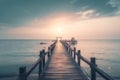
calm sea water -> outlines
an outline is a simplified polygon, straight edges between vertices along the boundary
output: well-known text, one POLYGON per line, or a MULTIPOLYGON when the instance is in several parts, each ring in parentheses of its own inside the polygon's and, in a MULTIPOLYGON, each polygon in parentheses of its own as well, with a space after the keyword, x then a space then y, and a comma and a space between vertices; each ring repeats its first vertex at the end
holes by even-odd
POLYGON ((17 75, 18 74, 18 70, 20 66, 26 66, 28 68, 35 63, 39 56, 38 57, 40 50, 45 49, 47 50, 47 48, 52 42, 49 40, 0 40, 0 77, 13 76, 17 75), (44 42, 47 44, 40 44, 40 42, 44 42))
MULTIPOLYGON (((90 60, 90 57, 94 57, 96 58, 96 62, 99 68, 100 68, 113 77, 114 79, 119 80, 120 80, 120 40, 80 40, 76 46, 78 50, 79 48, 81 51, 82 57, 83 55, 86 59, 90 60)), ((89 77, 90 75, 89 76, 90 72, 90 69, 88 65, 83 62, 82 61, 82 65, 85 70, 86 73, 87 71, 88 75, 89 77)))
MULTIPOLYGON (((52 42, 49 40, 0 40, 0 77, 13 76, 17 75, 18 74, 18 70, 20 66, 27 66, 27 68, 28 68, 35 63, 38 58, 39 52, 39 51, 43 49, 43 48, 47 50, 47 48, 52 42), (40 45, 40 42, 44 42, 48 44, 46 44, 40 45)), ((96 57, 98 66, 99 67, 109 74, 117 80, 117 79, 119 80, 120 78, 120 59, 120 40, 79 40, 78 44, 76 45, 77 49, 80 49, 83 56, 88 59, 91 57, 96 57)), ((90 71, 89 66, 88 66, 84 63, 82 63, 82 65, 85 70, 88 74, 88 77, 90 71)))

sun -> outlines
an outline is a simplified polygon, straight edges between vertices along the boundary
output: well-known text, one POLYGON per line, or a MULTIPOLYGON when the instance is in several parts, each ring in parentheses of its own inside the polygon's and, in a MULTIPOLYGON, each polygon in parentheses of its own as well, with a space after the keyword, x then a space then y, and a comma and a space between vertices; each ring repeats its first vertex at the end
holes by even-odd
POLYGON ((54 29, 56 36, 62 36, 63 32, 64 34, 64 28, 63 30, 62 26, 56 26, 54 29))
POLYGON ((58 34, 62 34, 62 30, 63 31, 61 27, 57 27, 56 30, 58 34))

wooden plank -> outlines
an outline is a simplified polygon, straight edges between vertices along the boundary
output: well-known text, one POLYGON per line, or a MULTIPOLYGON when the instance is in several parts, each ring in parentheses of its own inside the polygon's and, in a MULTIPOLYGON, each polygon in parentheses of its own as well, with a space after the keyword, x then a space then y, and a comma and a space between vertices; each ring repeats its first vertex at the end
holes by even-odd
POLYGON ((41 80, 88 80, 87 78, 79 67, 79 66, 75 64, 73 60, 72 60, 70 56, 65 49, 63 45, 59 42, 56 44, 55 50, 54 48, 53 54, 49 62, 47 67, 46 68, 45 72, 42 73, 40 78, 38 79, 41 80))

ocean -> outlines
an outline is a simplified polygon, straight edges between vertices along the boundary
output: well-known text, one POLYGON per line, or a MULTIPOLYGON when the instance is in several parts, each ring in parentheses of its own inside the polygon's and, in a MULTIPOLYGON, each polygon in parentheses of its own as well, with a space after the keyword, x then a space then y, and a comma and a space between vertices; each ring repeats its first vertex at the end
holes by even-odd
MULTIPOLYGON (((18 75, 19 70, 18 72, 20 66, 26 66, 28 70, 37 60, 39 58, 39 54, 40 50, 45 49, 47 51, 48 46, 53 42, 50 40, 6 40, 1 39, 0 42, 0 78, 9 77, 18 75), (40 42, 43 42, 47 44, 40 44, 40 42)), ((81 50, 81 55, 85 57, 85 58, 89 60, 91 56, 92 57, 96 57, 96 62, 99 68, 100 68, 113 77, 114 79, 119 80, 120 80, 120 61, 120 40, 79 40, 76 46, 77 50, 81 50)), ((82 62, 82 67, 88 76, 89 76, 90 70, 89 66, 82 62)), ((35 70, 34 73, 37 73, 37 70, 35 70)))
MULTIPOLYGON (((96 63, 98 67, 107 73, 111 76, 116 80, 120 80, 120 40, 116 40, 118 39, 114 40, 79 40, 77 46, 76 44, 77 50, 81 50, 81 55, 85 57, 86 59, 90 60, 91 57, 95 57, 96 59, 96 63)), ((83 62, 82 61, 82 66, 84 70, 88 75, 89 77, 90 75, 90 67, 86 64, 83 62)), ((100 77, 99 75, 96 76, 100 77)))
MULTIPOLYGON (((39 57, 39 52, 43 49, 45 49, 47 52, 48 46, 53 42, 50 40, 0 40, 0 78, 14 76, 18 75, 20 65, 21 66, 26 66, 28 70, 38 59, 39 57), (40 42, 47 43, 45 44, 40 44, 40 42)), ((36 69, 35 73, 37 71, 36 69)))

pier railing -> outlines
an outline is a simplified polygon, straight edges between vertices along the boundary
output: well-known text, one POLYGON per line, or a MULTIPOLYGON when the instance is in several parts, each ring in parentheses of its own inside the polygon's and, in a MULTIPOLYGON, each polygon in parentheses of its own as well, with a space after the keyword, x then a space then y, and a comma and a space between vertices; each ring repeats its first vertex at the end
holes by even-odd
POLYGON ((39 58, 36 62, 27 72, 26 67, 27 66, 23 66, 19 68, 19 75, 17 80, 27 80, 28 76, 32 73, 37 66, 39 66, 38 69, 39 67, 38 71, 39 70, 38 74, 40 78, 40 75, 44 69, 45 67, 46 61, 45 60, 47 59, 45 59, 47 55, 48 59, 49 59, 52 54, 54 48, 57 41, 54 42, 54 43, 49 46, 51 47, 48 47, 48 51, 46 53, 44 49, 41 51, 40 50, 39 58))
POLYGON ((65 47, 68 52, 72 57, 73 54, 73 59, 76 61, 77 58, 77 63, 80 67, 81 65, 81 61, 85 62, 86 63, 90 66, 91 70, 91 80, 96 80, 97 79, 96 74, 97 73, 101 76, 106 80, 115 80, 105 72, 99 68, 98 69, 98 65, 96 63, 96 58, 95 57, 91 57, 90 60, 90 61, 85 58, 81 55, 81 51, 79 49, 77 52, 75 46, 73 50, 72 49, 68 43, 66 41, 62 40, 61 42, 65 47))

